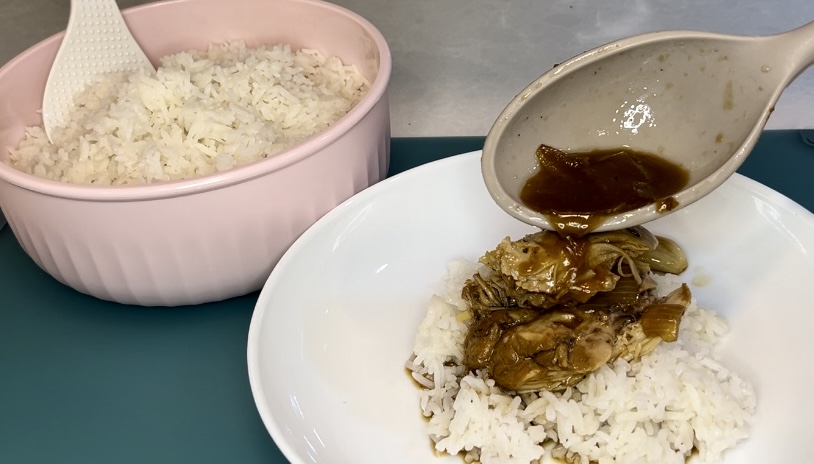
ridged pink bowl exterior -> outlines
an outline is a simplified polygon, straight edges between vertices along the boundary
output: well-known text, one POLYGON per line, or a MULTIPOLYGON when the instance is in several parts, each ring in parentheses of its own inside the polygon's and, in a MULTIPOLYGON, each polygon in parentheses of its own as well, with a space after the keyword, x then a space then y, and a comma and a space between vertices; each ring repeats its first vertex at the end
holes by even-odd
MULTIPOLYGON (((9 167, 7 150, 0 153, 0 204, 17 239, 32 259, 51 276, 83 293, 118 302, 150 306, 173 306, 209 302, 242 295, 260 289, 277 261, 298 236, 334 206, 385 177, 389 160, 390 119, 387 91, 391 69, 391 56, 383 36, 365 19, 334 5, 313 0, 178 0, 147 5, 125 11, 124 16, 137 40, 151 59, 225 40, 243 40, 250 46, 288 42, 293 47, 316 48, 356 65, 372 82, 370 91, 351 112, 325 131, 299 145, 263 161, 199 179, 136 187, 98 187, 71 185, 39 179, 9 167)), ((39 114, 46 78, 61 39, 57 35, 29 49, 0 70, 0 146, 16 146, 22 138, 24 127, 41 123, 39 114)))

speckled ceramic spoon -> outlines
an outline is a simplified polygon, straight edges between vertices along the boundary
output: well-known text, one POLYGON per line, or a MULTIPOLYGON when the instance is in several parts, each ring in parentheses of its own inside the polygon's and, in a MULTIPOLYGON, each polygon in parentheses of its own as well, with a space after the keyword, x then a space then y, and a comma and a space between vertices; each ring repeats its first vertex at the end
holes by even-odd
POLYGON ((46 84, 43 103, 43 124, 46 132, 51 139, 54 128, 64 126, 71 111, 74 107, 74 97, 103 74, 142 71, 151 73, 155 71, 152 65, 132 36, 126 25, 115 0, 72 0, 68 26, 52 67, 46 84))
MULTIPOLYGON (((526 207, 519 199, 520 190, 528 177, 538 169, 534 150, 542 143, 569 152, 626 147, 655 154, 685 167, 690 175, 687 188, 673 196, 679 202, 673 212, 707 195, 735 172, 753 148, 781 93, 797 76, 814 62, 814 22, 780 35, 752 37, 681 31, 659 32, 628 38, 596 48, 555 67, 530 84, 509 103, 490 130, 483 149, 482 169, 487 188, 497 203, 510 214, 527 223, 547 229, 552 228, 545 216, 526 207)), ((619 229, 648 222, 666 214, 658 212, 655 203, 609 217, 595 231, 619 229)))

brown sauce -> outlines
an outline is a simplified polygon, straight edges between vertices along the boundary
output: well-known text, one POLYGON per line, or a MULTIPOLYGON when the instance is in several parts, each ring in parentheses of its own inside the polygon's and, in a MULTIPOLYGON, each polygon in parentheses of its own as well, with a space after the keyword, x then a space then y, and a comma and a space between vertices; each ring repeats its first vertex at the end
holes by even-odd
POLYGON ((655 203, 658 211, 667 212, 679 205, 673 196, 688 184, 689 174, 685 168, 655 155, 625 148, 575 153, 569 153, 541 144, 536 153, 540 169, 527 180, 520 193, 520 199, 528 208, 543 214, 560 233, 585 234, 602 224, 608 217, 655 203))
POLYGON ((590 244, 586 238, 573 235, 563 236, 553 233, 544 233, 537 240, 540 246, 530 249, 526 260, 518 263, 517 272, 522 277, 536 275, 544 272, 554 259, 560 263, 565 263, 577 275, 583 274, 588 265, 587 260, 590 244))

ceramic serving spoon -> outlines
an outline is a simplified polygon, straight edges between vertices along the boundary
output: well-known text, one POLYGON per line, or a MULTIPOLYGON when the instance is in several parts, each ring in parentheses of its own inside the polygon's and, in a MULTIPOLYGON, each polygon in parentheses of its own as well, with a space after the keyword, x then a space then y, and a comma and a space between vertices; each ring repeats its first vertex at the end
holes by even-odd
MULTIPOLYGON (((676 211, 708 194, 733 174, 753 148, 781 93, 804 70, 814 62, 814 22, 780 35, 752 37, 681 31, 652 33, 628 38, 596 48, 556 66, 533 82, 513 99, 496 120, 487 137, 482 155, 482 171, 487 188, 496 202, 510 214, 525 222, 546 229, 553 229, 545 216, 526 207, 519 199, 519 193, 527 178, 538 169, 534 151, 541 143, 569 152, 625 147, 654 154, 683 166, 689 173, 688 187, 675 195, 676 211)), ((668 213, 658 212, 655 203, 608 217, 594 231, 619 229, 652 221, 668 213)))
POLYGON ((88 85, 105 73, 142 72, 155 73, 154 68, 132 36, 126 25, 115 0, 72 0, 68 25, 48 78, 45 89, 43 104, 43 122, 46 133, 51 140, 54 129, 65 125, 68 117, 74 106, 74 97, 88 85))

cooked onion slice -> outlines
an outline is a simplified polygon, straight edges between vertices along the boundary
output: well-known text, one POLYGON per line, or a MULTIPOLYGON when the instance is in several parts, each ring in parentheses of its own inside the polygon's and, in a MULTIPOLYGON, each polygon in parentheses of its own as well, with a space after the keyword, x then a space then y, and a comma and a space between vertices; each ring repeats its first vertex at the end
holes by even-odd
POLYGON ((647 337, 658 337, 667 342, 674 342, 678 339, 679 326, 685 309, 684 305, 678 304, 658 303, 647 307, 643 312, 640 321, 641 326, 643 331, 647 337))
POLYGON ((635 258, 638 261, 647 264, 652 271, 674 274, 679 274, 688 268, 688 262, 684 253, 675 241, 664 237, 658 236, 658 246, 653 250, 645 252, 635 258))

